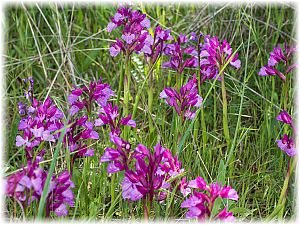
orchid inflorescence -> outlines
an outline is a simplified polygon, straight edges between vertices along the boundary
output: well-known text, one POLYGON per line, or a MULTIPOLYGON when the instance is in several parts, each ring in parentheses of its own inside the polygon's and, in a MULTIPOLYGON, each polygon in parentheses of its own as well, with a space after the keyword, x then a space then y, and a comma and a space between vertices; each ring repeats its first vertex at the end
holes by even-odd
POLYGON ((166 103, 171 106, 174 107, 178 115, 182 118, 192 119, 194 118, 196 114, 196 110, 194 109, 200 108, 203 99, 202 98, 198 93, 198 82, 195 74, 192 79, 191 79, 185 84, 181 87, 179 92, 177 92, 174 88, 168 87, 165 88, 160 94, 160 98, 165 100, 166 103))
POLYGON ((237 59, 238 53, 233 55, 232 48, 226 40, 222 40, 222 44, 216 36, 211 37, 207 34, 204 38, 204 43, 202 46, 200 54, 200 69, 202 77, 201 78, 201 84, 207 79, 212 79, 214 78, 223 79, 223 77, 218 75, 226 64, 227 63, 239 70, 241 64, 241 60, 237 59))
POLYGON ((92 82, 91 81, 89 85, 85 85, 81 88, 76 87, 72 90, 70 95, 68 96, 69 110, 71 117, 70 121, 68 123, 70 127, 68 128, 63 142, 67 145, 71 152, 75 152, 72 162, 79 157, 90 156, 94 156, 94 149, 93 149, 87 145, 86 140, 95 140, 99 139, 99 134, 94 128, 97 124, 97 120, 93 118, 92 111, 97 107, 101 109, 107 105, 107 101, 113 96, 115 95, 107 83, 102 83, 101 79, 96 82, 92 82))
MULTIPOLYGON (((289 47, 285 42, 282 49, 279 43, 270 54, 267 65, 263 66, 260 70, 258 74, 260 76, 272 76, 277 75, 280 79, 286 83, 286 76, 290 73, 295 69, 297 65, 293 62, 293 58, 296 51, 296 47, 294 46, 289 47), (278 66, 282 61, 285 71, 281 71, 282 67, 278 66)), ((288 156, 293 157, 296 155, 296 148, 295 144, 294 137, 289 137, 286 133, 280 140, 276 140, 278 147, 288 155, 288 156)), ((291 117, 286 110, 282 110, 275 119, 288 125, 292 128, 294 135, 296 135, 296 128, 291 117)), ((288 95, 284 96, 284 101, 288 100, 288 95)))
POLYGON ((268 60, 268 64, 262 67, 257 75, 262 76, 272 76, 277 75, 283 81, 285 81, 288 74, 295 69, 296 65, 296 64, 292 62, 294 53, 296 52, 296 48, 294 46, 288 47, 287 43, 284 43, 284 47, 283 50, 279 44, 278 45, 278 46, 273 49, 268 60), (283 62, 284 68, 285 66, 285 71, 280 71, 279 66, 280 62, 283 62))
POLYGON ((181 207, 184 208, 188 208, 189 210, 186 215, 187 218, 195 218, 199 220, 205 220, 213 216, 218 219, 229 222, 233 222, 235 219, 232 213, 227 211, 227 207, 226 207, 216 215, 212 215, 212 210, 214 206, 215 200, 218 198, 233 200, 238 201, 238 195, 236 191, 229 186, 222 186, 218 183, 213 183, 208 186, 202 177, 198 177, 194 180, 191 180, 187 185, 188 188, 192 188, 193 190, 190 197, 186 200, 182 202, 181 207))
MULTIPOLYGON (((7 196, 12 197, 18 200, 25 208, 34 202, 39 202, 41 198, 45 184, 48 173, 43 168, 39 166, 40 159, 38 159, 33 162, 29 159, 26 167, 14 174, 9 176, 5 181, 5 192, 7 196)), ((55 212, 56 216, 64 216, 68 215, 68 211, 67 206, 74 207, 74 196, 73 192, 70 188, 74 188, 74 184, 70 179, 70 175, 68 171, 64 171, 58 176, 52 176, 47 196, 46 203, 46 216, 49 217, 51 212, 55 212)))
MULTIPOLYGON (((290 137, 286 134, 284 134, 281 140, 276 140, 278 147, 288 155, 292 157, 296 155, 296 151, 295 142, 293 137, 290 137)), ((277 120, 289 125, 293 130, 295 136, 296 134, 296 130, 295 126, 291 117, 287 112, 283 110, 280 113, 276 118, 277 120)))
POLYGON ((34 150, 37 147, 43 142, 49 142, 47 143, 55 142, 58 138, 60 134, 59 131, 63 126, 62 119, 64 116, 62 112, 53 104, 49 96, 44 102, 40 102, 33 98, 32 102, 27 107, 24 103, 23 109, 19 112, 23 119, 20 120, 18 128, 21 132, 16 138, 16 147, 25 147, 25 150, 27 159, 32 159, 35 153, 34 150))

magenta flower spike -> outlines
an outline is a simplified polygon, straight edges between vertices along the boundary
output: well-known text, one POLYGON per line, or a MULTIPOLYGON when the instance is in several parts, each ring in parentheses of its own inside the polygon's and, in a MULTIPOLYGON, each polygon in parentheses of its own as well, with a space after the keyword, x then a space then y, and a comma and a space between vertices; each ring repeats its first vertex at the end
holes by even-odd
MULTIPOLYGON (((169 179, 178 175, 184 171, 181 168, 181 162, 178 161, 177 156, 173 157, 170 150, 164 148, 158 143, 154 148, 153 154, 145 145, 139 144, 135 150, 132 155, 132 160, 135 159, 135 165, 134 169, 126 169, 125 177, 122 183, 123 198, 133 200, 131 201, 136 201, 146 196, 148 196, 151 203, 154 199, 158 201, 163 201, 167 195, 166 191, 174 186, 167 182, 169 179)), ((186 187, 184 180, 182 184, 185 192, 190 191, 186 187)))
MULTIPOLYGON (((32 163, 29 159, 26 167, 22 170, 6 178, 5 183, 5 194, 9 197, 15 198, 22 202, 24 207, 29 206, 32 202, 40 200, 47 177, 47 172, 42 169, 38 164, 41 160, 37 160, 32 163)), ((49 192, 47 196, 46 203, 46 216, 49 217, 51 210, 58 216, 64 216, 68 215, 67 205, 74 207, 74 196, 71 188, 74 188, 74 184, 70 179, 70 175, 67 171, 63 171, 56 179, 56 176, 53 176, 50 184, 49 192)), ((44 151, 40 154, 43 155, 44 151)))
POLYGON ((134 128, 136 127, 136 123, 135 121, 131 119, 131 115, 127 115, 129 116, 123 118, 119 118, 120 116, 118 111, 118 107, 117 105, 113 106, 110 102, 108 104, 104 106, 99 110, 100 114, 99 113, 99 118, 95 120, 95 126, 98 126, 109 125, 111 130, 111 134, 115 136, 120 136, 121 132, 121 126, 129 126, 134 128))
POLYGON ((111 148, 107 147, 103 155, 100 159, 100 162, 109 162, 107 169, 108 174, 109 173, 114 173, 128 169, 128 165, 130 161, 129 157, 131 149, 131 147, 130 143, 125 141, 119 137, 112 134, 110 134, 110 139, 116 146, 116 148, 111 148))
POLYGON ((281 80, 285 81, 288 74, 295 69, 297 65, 294 63, 292 61, 293 56, 297 49, 293 46, 289 48, 285 42, 284 44, 284 48, 282 49, 279 43, 270 54, 270 56, 268 60, 268 64, 262 67, 257 75, 262 76, 272 76, 276 75, 280 77, 281 80), (282 62, 285 67, 285 71, 281 71, 277 68, 279 63, 282 62))
MULTIPOLYGON (((281 140, 276 140, 278 147, 288 155, 288 156, 293 157, 296 155, 296 148, 294 140, 291 136, 291 138, 286 134, 284 134, 281 140)), ((288 124, 293 130, 295 136, 296 134, 296 128, 291 117, 287 112, 283 110, 279 114, 276 118, 276 120, 280 121, 286 124, 288 124)))
POLYGON ((120 7, 115 15, 111 18, 111 22, 107 26, 107 31, 110 32, 119 27, 122 27, 122 32, 121 39, 116 39, 116 42, 110 46, 110 55, 115 58, 120 52, 124 52, 128 57, 134 52, 139 53, 143 52, 144 53, 151 54, 151 47, 150 47, 153 43, 153 37, 148 33, 147 29, 150 28, 150 22, 146 15, 139 12, 128 7, 120 7))
POLYGON ((165 149, 158 144, 154 148, 154 152, 155 153, 151 154, 149 149, 140 143, 135 150, 133 156, 136 160, 135 167, 135 171, 130 169, 126 170, 125 174, 125 178, 128 178, 123 182, 127 185, 122 186, 123 196, 124 200, 128 198, 133 201, 137 200, 149 194, 150 201, 154 200, 154 196, 158 194, 158 190, 162 187, 163 181, 164 176, 157 174, 158 167, 160 163, 162 158, 162 154, 165 149), (125 189, 129 187, 131 191, 137 193, 135 196, 129 196, 125 194, 130 190, 125 189))
POLYGON ((166 44, 164 51, 164 55, 166 55, 170 57, 169 61, 162 63, 162 67, 168 68, 172 68, 180 74, 182 74, 183 70, 186 68, 195 68, 198 66, 197 53, 196 49, 193 48, 195 47, 189 46, 184 47, 187 45, 188 39, 185 35, 182 34, 181 33, 175 42, 170 44, 166 44))
POLYGON ((82 108, 86 108, 87 112, 90 113, 94 102, 95 103, 97 103, 102 107, 106 105, 108 100, 113 96, 115 96, 115 94, 107 83, 102 83, 102 79, 100 79, 100 80, 96 82, 91 82, 88 87, 86 85, 81 88, 74 88, 71 93, 68 97, 68 102, 70 105, 69 114, 70 112, 71 116, 75 115, 78 111, 84 109, 82 108))
MULTIPOLYGON (((184 208, 188 208, 189 210, 186 215, 186 218, 195 218, 202 221, 211 217, 212 210, 214 206, 214 203, 217 198, 224 198, 236 201, 238 200, 238 195, 236 191, 229 186, 222 186, 218 183, 212 183, 211 185, 207 185, 203 178, 197 177, 196 179, 189 182, 187 187, 199 190, 193 190, 191 195, 189 198, 182 202, 181 207, 184 208)), ((227 207, 215 216, 215 218, 225 221, 234 221, 233 213, 227 212, 227 207)))
POLYGON ((155 28, 154 37, 150 36, 152 35, 147 36, 147 44, 142 47, 145 48, 146 51, 142 51, 144 52, 146 57, 146 61, 151 65, 153 65, 159 57, 160 56, 161 56, 167 47, 168 45, 165 43, 168 41, 173 40, 173 38, 170 33, 171 33, 171 31, 162 29, 159 25, 155 28))
POLYGON ((28 107, 22 103, 22 113, 20 110, 20 113, 23 117, 19 123, 18 128, 20 132, 16 137, 16 147, 25 147, 27 160, 31 159, 34 155, 33 149, 41 144, 42 141, 49 142, 55 142, 59 138, 60 132, 56 132, 64 126, 62 120, 64 116, 62 112, 53 104, 51 99, 48 97, 44 103, 40 102, 33 98, 32 104, 28 107))
POLYGON ((197 88, 198 83, 195 74, 192 79, 189 80, 186 84, 181 87, 179 92, 178 92, 174 89, 169 87, 165 88, 160 94, 160 98, 165 100, 166 103, 171 106, 174 107, 178 115, 178 116, 192 120, 195 116, 196 114, 196 110, 194 109, 200 108, 202 104, 202 97, 198 95, 198 86, 197 88))
POLYGON ((68 171, 64 171, 56 178, 54 175, 50 184, 50 190, 47 198, 46 205, 46 215, 49 215, 51 211, 55 212, 56 215, 60 217, 61 216, 66 216, 68 215, 68 211, 67 206, 74 207, 74 195, 71 189, 75 187, 73 182, 70 179, 71 177, 68 171))
MULTIPOLYGON (((225 40, 221 43, 216 36, 211 37, 208 35, 204 37, 204 43, 202 46, 200 54, 201 59, 200 60, 201 79, 201 83, 202 83, 207 79, 215 79, 220 71, 226 63, 230 60, 229 64, 234 67, 234 68, 239 69, 241 65, 241 61, 238 58, 238 53, 236 53, 233 57, 232 54, 232 49, 228 42, 225 40)), ((222 76, 219 76, 218 80, 222 79, 222 76)))
POLYGON ((93 128, 98 125, 97 119, 94 121, 92 113, 94 107, 100 106, 100 111, 107 105, 108 100, 115 94, 107 83, 102 83, 101 77, 100 80, 96 82, 92 82, 91 81, 89 85, 85 85, 81 88, 74 88, 69 96, 68 95, 69 111, 71 118, 69 122, 68 121, 70 127, 67 130, 66 135, 64 139, 64 143, 71 152, 75 152, 72 159, 71 167, 77 158, 93 156, 94 154, 94 149, 88 147, 86 140, 90 139, 97 140, 99 139, 99 133, 93 128))

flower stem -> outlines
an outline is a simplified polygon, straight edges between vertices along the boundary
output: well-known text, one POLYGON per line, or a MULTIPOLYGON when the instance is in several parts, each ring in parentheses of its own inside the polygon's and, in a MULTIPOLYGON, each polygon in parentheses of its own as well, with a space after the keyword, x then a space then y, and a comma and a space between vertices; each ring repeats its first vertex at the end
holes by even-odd
POLYGON ((148 222, 149 220, 149 213, 147 205, 147 194, 143 199, 143 208, 144 218, 144 222, 148 222))
POLYGON ((180 89, 181 83, 181 75, 178 71, 176 74, 176 88, 179 92, 180 89))
POLYGON ((120 100, 121 91, 123 82, 124 80, 124 71, 121 69, 119 81, 119 83, 117 95, 117 104, 119 104, 120 100))
POLYGON ((148 119, 150 134, 153 130, 153 126, 152 119, 151 114, 152 116, 153 99, 153 70, 150 68, 154 65, 151 65, 149 69, 150 69, 149 71, 148 90, 148 119))
MULTIPOLYGON (((278 203, 277 205, 281 204, 285 204, 287 195, 287 191, 290 178, 293 171, 296 165, 297 159, 297 157, 294 157, 289 159, 287 172, 281 193, 279 198, 278 203)), ((284 211, 284 206, 283 206, 279 213, 278 218, 281 219, 282 219, 284 211)))
POLYGON ((131 79, 130 74, 130 57, 128 56, 126 56, 125 61, 125 68, 124 85, 124 106, 123 115, 126 116, 128 115, 129 109, 128 109, 130 93, 130 83, 131 79))
MULTIPOLYGON (((124 100, 123 115, 124 117, 128 115, 129 111, 129 107, 130 89, 130 83, 131 79, 130 72, 130 56, 127 55, 125 59, 125 68, 124 85, 124 100)), ((129 127, 127 126, 125 127, 124 128, 124 139, 127 140, 128 140, 129 127)))
POLYGON ((111 195, 111 206, 114 202, 115 198, 115 178, 116 174, 114 172, 111 177, 111 191, 110 189, 111 195))
POLYGON ((230 137, 228 125, 227 105, 227 96, 226 92, 225 81, 224 74, 222 74, 221 86, 222 90, 222 96, 223 114, 223 126, 224 134, 227 144, 228 149, 230 146, 230 137))
MULTIPOLYGON (((201 124, 202 132, 203 148, 207 147, 206 146, 207 140, 206 128, 206 124, 204 115, 205 115, 204 111, 204 107, 202 107, 200 108, 201 118, 201 124)), ((202 96, 202 93, 200 83, 200 79, 199 77, 198 86, 199 95, 202 96)), ((198 120, 195 122, 199 123, 198 120)))

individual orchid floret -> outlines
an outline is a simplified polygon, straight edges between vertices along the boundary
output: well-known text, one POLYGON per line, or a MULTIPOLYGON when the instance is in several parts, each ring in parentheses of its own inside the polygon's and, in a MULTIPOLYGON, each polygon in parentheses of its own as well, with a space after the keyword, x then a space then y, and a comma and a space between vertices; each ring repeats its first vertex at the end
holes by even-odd
POLYGON ((284 48, 282 49, 279 43, 270 54, 270 56, 268 60, 268 64, 262 67, 257 75, 262 76, 272 76, 276 75, 280 77, 281 80, 285 81, 288 74, 296 68, 296 64, 292 62, 294 53, 296 52, 296 48, 293 46, 289 48, 285 42, 284 44, 284 48), (285 69, 284 71, 280 71, 276 66, 281 62, 283 62, 285 69))
POLYGON ((165 88, 160 94, 160 98, 165 100, 166 103, 171 106, 174 107, 179 117, 190 119, 190 120, 194 118, 196 114, 196 110, 195 109, 199 108, 202 104, 202 98, 198 93, 198 84, 195 74, 192 79, 189 80, 186 84, 181 87, 179 92, 178 92, 174 89, 169 87, 165 88))
POLYGON ((233 222, 235 221, 235 217, 234 217, 232 212, 228 212, 227 209, 227 207, 226 207, 215 217, 218 219, 225 222, 233 222))
POLYGON ((191 195, 189 198, 182 202, 181 207, 184 208, 188 208, 189 210, 186 215, 186 218, 195 218, 199 220, 203 220, 211 218, 213 216, 218 219, 225 221, 227 220, 232 222, 234 218, 231 212, 227 212, 227 208, 226 208, 216 215, 212 215, 215 200, 218 198, 224 198, 236 201, 238 200, 238 195, 236 191, 229 186, 222 186, 218 183, 212 183, 211 185, 207 185, 203 178, 197 177, 196 179, 189 182, 187 187, 199 190, 193 190, 191 195))
MULTIPOLYGON (((237 69, 239 69, 241 65, 241 61, 238 58, 238 53, 233 55, 231 46, 229 44, 226 40, 222 40, 222 44, 216 36, 211 37, 208 35, 204 37, 204 43, 202 46, 200 54, 201 60, 200 58, 201 81, 202 84, 206 79, 215 79, 218 75, 221 70, 229 60, 229 64, 237 69)), ((219 76, 219 79, 222 79, 222 76, 219 76)))
POLYGON ((115 15, 111 19, 107 27, 107 31, 110 32, 119 27, 122 27, 122 34, 121 39, 116 39, 116 42, 110 46, 110 55, 115 58, 120 52, 124 52, 129 57, 134 51, 138 53, 142 52, 150 54, 151 52, 151 45, 153 44, 153 40, 152 36, 148 33, 147 29, 150 28, 150 22, 146 15, 141 13, 140 12, 127 7, 120 7, 115 15))
POLYGON ((128 116, 124 118, 120 118, 117 105, 113 106, 110 102, 108 104, 104 106, 99 110, 100 114, 99 113, 99 118, 95 120, 95 126, 98 126, 109 125, 111 130, 111 134, 116 136, 120 136, 121 132, 120 126, 129 126, 134 128, 136 127, 136 123, 135 121, 131 119, 131 115, 128 115, 128 116))
POLYGON ((22 116, 26 115, 26 105, 24 103, 20 102, 18 102, 18 106, 19 114, 22 116))
POLYGON ((294 127, 294 126, 291 116, 284 110, 280 112, 280 113, 276 118, 276 120, 280 121, 293 127, 294 127))
POLYGON ((288 156, 293 157, 296 155, 296 150, 294 141, 291 137, 290 139, 287 134, 284 134, 283 138, 280 140, 276 140, 278 147, 288 155, 288 156))
POLYGON ((186 177, 183 177, 180 182, 179 186, 181 194, 185 197, 189 195, 191 192, 191 188, 188 187, 188 182, 186 181, 186 177))
POLYGON ((114 173, 128 169, 130 150, 131 152, 131 147, 130 143, 125 141, 119 137, 111 134, 110 136, 110 140, 116 145, 116 148, 111 148, 107 147, 103 155, 100 159, 100 162, 109 162, 107 169, 108 174, 109 173, 114 173))
POLYGON ((185 46, 188 41, 188 39, 185 35, 181 34, 180 34, 176 41, 174 43, 168 44, 165 46, 164 51, 164 55, 170 56, 169 61, 162 63, 162 67, 175 69, 174 70, 179 74, 183 74, 182 73, 185 68, 194 68, 198 66, 197 53, 196 49, 193 48, 195 47, 189 46, 185 46))
POLYGON ((159 168, 162 172, 162 174, 168 174, 167 179, 175 177, 184 172, 184 170, 185 169, 181 168, 182 164, 178 159, 178 157, 176 154, 173 158, 172 152, 168 149, 165 149, 162 154, 162 159, 159 168))

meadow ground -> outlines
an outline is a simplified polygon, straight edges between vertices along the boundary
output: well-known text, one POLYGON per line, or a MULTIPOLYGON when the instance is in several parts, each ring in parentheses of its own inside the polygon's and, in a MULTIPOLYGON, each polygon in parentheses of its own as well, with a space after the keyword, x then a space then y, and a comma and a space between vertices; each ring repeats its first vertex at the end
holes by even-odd
MULTIPOLYGON (((277 147, 276 140, 280 139, 286 128, 275 119, 283 108, 294 116, 294 103, 293 73, 287 76, 288 101, 284 101, 283 84, 279 77, 264 77, 258 76, 259 69, 267 62, 269 54, 278 43, 295 43, 295 7, 289 4, 247 4, 239 5, 221 4, 184 4, 152 5, 138 4, 133 7, 147 14, 152 28, 159 24, 164 28, 170 28, 174 37, 182 33, 200 32, 228 40, 234 52, 238 50, 241 67, 238 71, 228 67, 225 72, 225 81, 228 105, 228 120, 231 143, 228 149, 223 130, 221 82, 209 79, 201 85, 204 117, 198 114, 193 127, 189 121, 180 126, 173 110, 158 97, 164 88, 175 84, 175 71, 161 68, 161 63, 168 59, 164 55, 155 67, 153 79, 153 106, 151 115, 148 109, 148 85, 144 83, 148 72, 141 55, 133 55, 130 71, 131 77, 129 112, 132 113, 136 96, 140 92, 140 97, 134 119, 138 127, 131 132, 129 139, 132 146, 142 143, 152 149, 159 139, 162 145, 178 153, 178 157, 185 169, 188 181, 200 175, 209 183, 216 181, 230 184, 238 193, 240 199, 235 203, 229 203, 229 209, 239 221, 251 221, 282 218, 289 220, 295 218, 295 179, 293 174, 289 183, 286 201, 283 210, 276 208, 285 179, 289 157, 277 147), (202 123, 205 118, 206 133, 204 135, 202 123), (180 143, 176 140, 179 132, 182 137, 180 143)), ((73 85, 82 86, 101 77, 116 93, 121 89, 120 106, 123 101, 123 88, 119 89, 119 79, 124 70, 124 58, 120 55, 114 58, 109 55, 109 45, 120 35, 120 31, 108 33, 105 28, 116 11, 116 5, 73 5, 57 4, 41 5, 32 3, 24 5, 5 5, 5 63, 4 67, 6 87, 6 143, 5 174, 8 175, 21 168, 22 164, 26 164, 24 149, 16 147, 16 139, 20 117, 18 109, 18 101, 25 101, 24 92, 27 88, 22 79, 32 76, 34 80, 34 97, 42 101, 49 95, 60 110, 66 113, 67 107, 67 98, 73 85)), ((111 146, 108 129, 96 128, 100 138, 92 143, 95 153, 92 157, 77 159, 73 166, 72 180, 75 185, 73 189, 75 200, 74 207, 70 208, 67 218, 88 220, 101 219, 143 219, 143 205, 141 200, 131 204, 122 199, 120 183, 124 177, 123 173, 113 176, 107 174, 107 163, 100 163, 99 160, 107 146, 111 146)), ((150 214, 150 218, 171 219, 169 218, 184 219, 186 210, 179 207, 185 197, 169 194, 163 203, 154 202, 150 214)), ((5 198, 7 218, 31 218, 37 214, 34 205, 24 210, 10 198, 5 198)), ((60 147, 54 170, 54 175, 65 169, 70 169, 70 155, 66 149, 60 147)), ((53 158, 55 146, 50 146, 44 158, 43 167, 48 169, 53 158)), ((184 69, 184 79, 191 77, 195 70, 184 69)))

